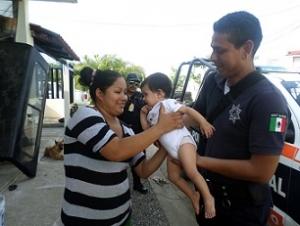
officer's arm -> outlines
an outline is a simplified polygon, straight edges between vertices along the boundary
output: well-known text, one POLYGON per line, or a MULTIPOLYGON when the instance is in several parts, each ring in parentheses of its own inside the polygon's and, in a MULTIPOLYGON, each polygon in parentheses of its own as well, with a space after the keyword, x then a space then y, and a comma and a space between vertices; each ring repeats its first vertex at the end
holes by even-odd
POLYGON ((270 155, 256 154, 252 154, 250 160, 238 160, 222 159, 207 157, 203 157, 197 156, 197 166, 203 168, 230 178, 251 181, 259 183, 268 183, 274 174, 277 167, 279 161, 280 155, 270 155))

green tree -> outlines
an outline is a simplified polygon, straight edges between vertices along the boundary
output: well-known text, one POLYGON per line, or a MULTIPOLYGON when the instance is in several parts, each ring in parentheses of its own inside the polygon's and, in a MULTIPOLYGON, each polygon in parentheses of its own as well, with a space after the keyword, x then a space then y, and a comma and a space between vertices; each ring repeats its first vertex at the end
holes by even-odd
POLYGON ((94 69, 94 70, 98 69, 99 70, 113 70, 117 71, 121 74, 126 78, 127 74, 133 72, 137 73, 142 81, 145 77, 145 73, 144 69, 140 66, 135 65, 129 62, 127 62, 120 58, 115 55, 105 55, 101 57, 98 55, 94 55, 94 58, 91 58, 85 55, 83 58, 83 61, 77 64, 74 64, 74 70, 75 88, 79 90, 86 91, 88 91, 88 88, 86 87, 81 86, 78 81, 80 72, 84 67, 88 66, 94 69))
MULTIPOLYGON (((194 65, 192 69, 190 74, 189 81, 192 80, 197 83, 200 84, 202 80, 202 77, 203 69, 206 67, 202 65, 201 66, 197 65, 194 65)), ((182 90, 187 77, 187 71, 185 74, 181 73, 178 78, 178 80, 176 84, 175 90, 182 90)), ((173 85, 174 85, 175 78, 178 70, 174 68, 171 68, 172 71, 170 75, 169 76, 172 81, 173 85)))

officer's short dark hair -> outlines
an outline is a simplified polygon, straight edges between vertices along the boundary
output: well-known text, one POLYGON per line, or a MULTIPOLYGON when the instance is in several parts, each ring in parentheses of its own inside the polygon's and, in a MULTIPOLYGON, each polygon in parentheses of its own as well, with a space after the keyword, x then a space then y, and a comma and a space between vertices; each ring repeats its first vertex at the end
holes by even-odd
POLYGON ((262 31, 259 20, 253 15, 248 12, 244 11, 240 11, 236 12, 230 13, 224 16, 214 23, 213 28, 214 32, 225 33, 229 34, 229 41, 236 47, 234 48, 239 48, 246 43, 247 39, 253 41, 254 45, 253 49, 252 56, 254 56, 259 47, 262 40, 262 31))

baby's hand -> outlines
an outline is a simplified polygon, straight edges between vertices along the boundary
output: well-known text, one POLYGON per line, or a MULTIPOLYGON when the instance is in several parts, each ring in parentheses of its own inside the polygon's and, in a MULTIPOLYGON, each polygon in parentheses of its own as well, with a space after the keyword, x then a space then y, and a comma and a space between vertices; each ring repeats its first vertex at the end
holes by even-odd
POLYGON ((151 109, 148 105, 144 105, 141 109, 141 112, 146 115, 148 114, 148 113, 151 109))
POLYGON ((146 116, 151 109, 147 106, 149 105, 144 105, 141 110, 141 113, 145 114, 146 116))
POLYGON ((206 122, 201 126, 200 127, 201 132, 204 136, 205 135, 206 138, 210 138, 213 134, 213 133, 215 130, 215 129, 210 123, 206 122))

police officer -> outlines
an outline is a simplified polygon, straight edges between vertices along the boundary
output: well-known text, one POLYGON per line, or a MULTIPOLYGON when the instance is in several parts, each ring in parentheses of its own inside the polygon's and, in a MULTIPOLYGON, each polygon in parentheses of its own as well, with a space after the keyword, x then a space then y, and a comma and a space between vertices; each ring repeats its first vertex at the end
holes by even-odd
MULTIPOLYGON (((141 109, 144 105, 143 96, 141 92, 137 91, 137 87, 138 88, 141 81, 140 80, 139 76, 135 73, 129 73, 126 80, 127 86, 127 92, 128 100, 124 108, 124 112, 120 115, 117 117, 121 120, 130 126, 136 134, 142 132, 143 130, 140 123, 140 111, 141 109)), ((148 191, 142 184, 140 179, 133 169, 132 168, 133 184, 133 189, 145 195, 148 191)))
MULTIPOLYGON (((262 39, 262 33, 259 20, 249 12, 241 11, 239 12, 229 13, 214 23, 211 46, 213 50, 211 60, 217 68, 217 73, 213 73, 205 80, 198 98, 194 103, 193 108, 209 119, 216 108, 227 93, 231 95, 234 90, 250 78, 261 77, 259 81, 246 89, 230 102, 222 112, 211 122, 216 129, 212 137, 207 140, 204 156, 198 156, 197 165, 205 170, 211 189, 212 194, 215 198, 216 217, 212 219, 205 219, 201 214, 197 216, 197 222, 202 226, 217 226, 221 225, 246 226, 267 225, 268 217, 273 204, 270 189, 268 183, 276 170, 284 143, 286 129, 290 116, 286 101, 279 90, 256 70, 254 63, 254 56, 262 39)), ((197 126, 188 115, 185 119, 186 126, 197 126)))

